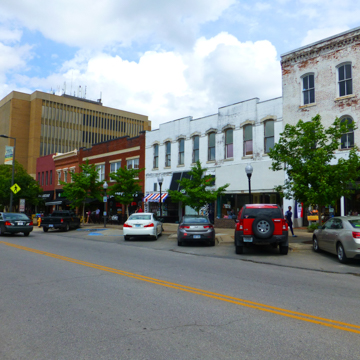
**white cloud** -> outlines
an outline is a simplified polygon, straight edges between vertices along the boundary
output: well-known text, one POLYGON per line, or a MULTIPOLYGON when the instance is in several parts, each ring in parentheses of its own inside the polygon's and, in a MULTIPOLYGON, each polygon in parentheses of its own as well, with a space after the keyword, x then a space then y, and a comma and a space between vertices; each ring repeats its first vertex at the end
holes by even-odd
POLYGON ((184 0, 180 1, 170 0, 158 0, 154 2, 146 0, 128 1, 106 0, 99 2, 84 0, 38 0, 35 5, 27 0, 13 0, 0 3, 0 13, 3 13, 3 17, 17 21, 29 29, 39 31, 47 38, 63 44, 85 48, 101 48, 117 43, 128 45, 135 41, 141 42, 147 40, 155 43, 164 41, 169 44, 183 45, 188 44, 192 45, 198 26, 203 23, 216 20, 221 14, 226 9, 237 0, 184 0))
POLYGON ((346 26, 337 26, 335 27, 330 27, 324 28, 314 29, 307 31, 306 37, 302 40, 301 45, 302 46, 308 45, 315 42, 340 33, 350 29, 346 26))

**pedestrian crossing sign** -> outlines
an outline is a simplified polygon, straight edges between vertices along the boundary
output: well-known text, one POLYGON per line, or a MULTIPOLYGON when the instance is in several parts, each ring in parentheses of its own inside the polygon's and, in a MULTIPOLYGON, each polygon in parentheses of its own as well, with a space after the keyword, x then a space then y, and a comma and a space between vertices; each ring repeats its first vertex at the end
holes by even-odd
POLYGON ((12 190, 15 195, 17 193, 22 189, 19 187, 20 186, 15 183, 10 189, 12 190))

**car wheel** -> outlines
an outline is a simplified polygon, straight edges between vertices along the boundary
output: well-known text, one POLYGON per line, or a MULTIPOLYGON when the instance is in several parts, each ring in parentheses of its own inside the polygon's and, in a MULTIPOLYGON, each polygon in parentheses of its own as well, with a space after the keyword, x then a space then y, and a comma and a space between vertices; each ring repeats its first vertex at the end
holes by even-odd
POLYGON ((153 239, 156 240, 157 240, 159 235, 157 233, 154 237, 153 235, 153 239))
POLYGON ((126 235, 124 237, 125 242, 126 240, 127 242, 130 238, 130 236, 126 235))
POLYGON ((65 230, 66 232, 70 230, 70 225, 68 222, 66 225, 66 229, 65 230))
POLYGON ((274 224, 271 218, 267 216, 263 215, 259 215, 259 216, 255 218, 252 225, 252 229, 255 236, 259 238, 264 239, 268 238, 272 236, 274 231, 274 224))
POLYGON ((48 228, 47 227, 43 227, 43 232, 48 232, 48 228))
POLYGON ((24 232, 24 236, 29 236, 30 232, 24 232))
POLYGON ((282 255, 287 255, 288 253, 288 245, 284 245, 280 244, 280 248, 279 248, 281 256, 282 255))
POLYGON ((343 263, 347 263, 348 261, 348 259, 345 253, 345 251, 343 246, 340 242, 337 247, 337 255, 339 262, 343 263))
POLYGON ((210 241, 210 246, 215 246, 215 239, 214 239, 210 241))
POLYGON ((320 250, 318 243, 318 241, 315 235, 313 238, 313 249, 315 252, 319 252, 320 250))
POLYGON ((3 236, 3 232, 1 226, 0 227, 0 236, 3 236))
POLYGON ((178 246, 182 246, 183 244, 184 243, 180 240, 177 241, 178 246))
POLYGON ((235 246, 235 253, 238 254, 243 254, 243 246, 235 246))

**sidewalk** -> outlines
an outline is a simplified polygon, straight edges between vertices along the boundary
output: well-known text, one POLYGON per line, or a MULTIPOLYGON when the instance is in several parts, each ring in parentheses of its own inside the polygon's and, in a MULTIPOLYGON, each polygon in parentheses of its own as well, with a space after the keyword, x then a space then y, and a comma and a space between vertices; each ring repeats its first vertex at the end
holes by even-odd
MULTIPOLYGON (((293 238, 289 230, 289 243, 290 247, 295 248, 312 248, 312 233, 309 233, 306 228, 295 228, 293 233, 297 236, 293 238)), ((234 228, 215 228, 216 236, 216 240, 217 244, 226 243, 234 243, 234 228)), ((164 235, 168 235, 171 240, 177 237, 177 232, 178 224, 168 223, 164 223, 163 226, 164 231, 163 232, 164 235)), ((122 230, 123 226, 122 225, 106 224, 106 229, 109 230, 113 230, 113 231, 109 231, 103 233, 104 236, 109 235, 113 235, 113 232, 115 230, 122 230)), ((81 228, 90 230, 94 229, 104 229, 104 224, 95 224, 92 223, 88 224, 81 224, 81 228)))

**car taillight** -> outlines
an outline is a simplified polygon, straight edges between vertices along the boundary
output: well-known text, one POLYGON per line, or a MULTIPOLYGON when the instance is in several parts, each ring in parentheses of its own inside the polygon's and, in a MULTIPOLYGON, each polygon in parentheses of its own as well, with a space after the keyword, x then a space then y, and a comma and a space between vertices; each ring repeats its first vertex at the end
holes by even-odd
POLYGON ((32 221, 27 225, 32 226, 33 226, 33 221, 32 221))
POLYGON ((62 219, 59 221, 62 223, 65 221, 62 219))
POLYGON ((243 230, 243 225, 244 223, 242 219, 240 219, 238 225, 239 223, 239 230, 243 230))
POLYGON ((178 227, 181 229, 188 229, 191 227, 189 226, 182 225, 178 227))
POLYGON ((283 219, 282 222, 282 226, 283 230, 287 230, 287 223, 285 219, 283 219))
POLYGON ((353 230, 352 234, 353 238, 358 239, 360 239, 360 232, 354 232, 353 230))
POLYGON ((144 228, 150 227, 154 227, 154 224, 152 223, 149 224, 144 226, 144 228))
POLYGON ((126 227, 131 228, 132 226, 126 223, 124 223, 123 227, 126 227))
POLYGON ((5 226, 10 226, 13 224, 8 221, 6 221, 5 224, 5 226))
POLYGON ((213 228, 213 225, 204 225, 204 227, 203 225, 204 229, 208 229, 209 227, 209 229, 213 228))

